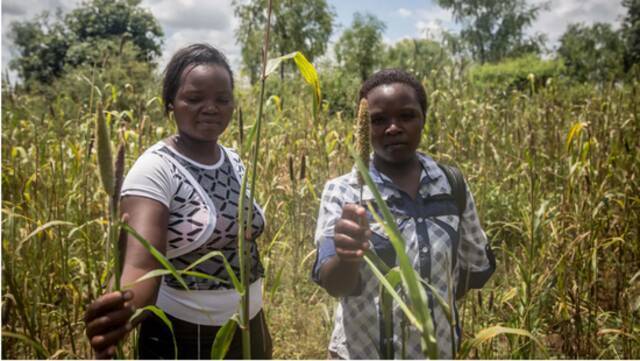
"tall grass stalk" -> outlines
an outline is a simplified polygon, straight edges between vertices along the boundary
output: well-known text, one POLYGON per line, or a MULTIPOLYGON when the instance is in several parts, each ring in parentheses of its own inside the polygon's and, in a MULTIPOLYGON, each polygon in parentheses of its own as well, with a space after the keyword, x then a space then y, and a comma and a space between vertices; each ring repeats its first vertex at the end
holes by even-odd
MULTIPOLYGON (((117 208, 119 196, 115 191, 116 184, 121 184, 122 180, 116 180, 114 176, 114 165, 113 163, 111 137, 104 114, 102 103, 98 103, 95 128, 96 129, 97 157, 100 178, 102 182, 103 188, 108 197, 109 210, 108 214, 107 239, 109 240, 107 244, 111 250, 112 258, 114 264, 113 271, 115 290, 120 290, 120 278, 121 274, 120 259, 120 253, 115 222, 117 218, 117 208)), ((124 157, 124 148, 122 147, 120 152, 119 167, 119 176, 123 177, 124 157)))
MULTIPOLYGON (((369 169, 370 145, 370 120, 368 108, 368 103, 365 97, 359 103, 358 111, 355 134, 356 140, 356 152, 359 158, 367 170, 369 169)), ((362 204, 363 189, 365 181, 362 175, 358 172, 357 176, 358 183, 360 187, 360 204, 362 204)))
MULTIPOLYGON (((394 359, 393 340, 393 296, 386 291, 385 286, 381 284, 379 291, 379 306, 382 311, 379 316, 383 318, 384 328, 384 334, 380 334, 381 340, 379 354, 381 358, 390 359, 394 359)), ((364 97, 360 102, 358 107, 355 132, 356 146, 355 151, 357 156, 365 167, 367 173, 369 172, 370 154, 370 120, 367 101, 364 97)), ((369 266, 384 274, 384 278, 388 281, 390 286, 395 289, 401 280, 401 276, 396 267, 389 271, 373 251, 367 250, 366 255, 366 260, 369 264, 369 266), (377 262, 378 266, 377 268, 373 262, 377 262), (381 271, 379 267, 383 267, 381 271)), ((357 174, 357 181, 360 188, 359 203, 363 207, 363 193, 365 182, 363 175, 359 171, 357 174)))
MULTIPOLYGON (((369 203, 369 209, 376 221, 382 224, 388 236, 395 251, 399 266, 402 283, 406 293, 409 295, 411 311, 415 314, 421 336, 421 348, 425 356, 434 359, 438 358, 438 349, 429 305, 425 291, 420 282, 420 277, 414 268, 405 250, 405 243, 397 226, 395 219, 391 213, 370 176, 366 167, 357 154, 352 151, 352 156, 355 158, 357 167, 365 182, 372 193, 381 212, 383 217, 378 216, 373 206, 369 203)), ((386 290, 391 293, 397 292, 392 288, 386 290)), ((370 266, 374 262, 369 262, 370 266)), ((378 277, 381 282, 382 278, 378 277)))
MULTIPOLYGON (((124 154, 125 150, 124 145, 121 144, 118 150, 115 174, 111 148, 112 146, 102 103, 100 103, 97 108, 96 125, 97 157, 100 174, 104 190, 108 197, 109 208, 107 231, 108 246, 110 245, 113 263, 113 269, 114 287, 116 291, 120 291, 121 287, 121 262, 117 221, 118 217, 119 189, 122 183, 124 172, 124 154)), ((124 353, 121 344, 118 344, 116 353, 118 358, 124 358, 124 353)))
MULTIPOLYGON (((243 357, 246 359, 251 359, 250 318, 249 306, 250 294, 250 289, 249 278, 251 261, 250 252, 246 239, 245 232, 252 229, 253 222, 254 196, 256 192, 256 182, 258 159, 260 147, 260 141, 263 112, 267 62, 268 58, 269 38, 271 21, 272 5, 272 0, 268 1, 267 19, 262 54, 262 74, 261 79, 258 114, 256 120, 256 131, 251 168, 251 190, 249 195, 248 214, 246 221, 243 219, 245 209, 244 205, 240 205, 239 216, 239 230, 238 239, 240 258, 241 281, 244 288, 244 292, 241 296, 242 302, 241 315, 242 345, 243 357)), ((243 189, 240 194, 241 200, 244 200, 246 187, 246 174, 243 182, 243 189)))
MULTIPOLYGON (((612 85, 573 84, 559 78, 537 86, 532 94, 528 89, 481 89, 465 78, 462 63, 439 74, 426 74, 424 82, 430 85, 430 111, 421 149, 444 161, 455 159, 472 187, 481 221, 496 253, 498 269, 482 292, 483 308, 479 304, 478 291, 472 291, 459 303, 462 346, 459 358, 515 359, 524 357, 639 359, 640 276, 634 276, 640 265, 640 160, 640 82, 634 79, 612 85), (529 169, 529 133, 536 132, 534 169, 529 169), (521 334, 497 332, 495 326, 528 331, 540 344, 521 334), (532 208, 535 228, 534 257, 530 259, 532 208), (531 207, 531 172, 535 172, 534 207, 531 207)), ((111 273, 113 251, 106 236, 108 207, 94 159, 96 109, 99 102, 111 113, 115 130, 122 127, 127 146, 127 167, 142 149, 170 135, 174 127, 161 122, 164 112, 153 84, 121 92, 125 84, 137 79, 112 79, 108 68, 77 69, 64 80, 41 88, 55 95, 46 97, 17 85, 3 91, 2 126, 2 356, 9 359, 56 358, 91 358, 91 349, 84 337, 83 312, 111 273), (120 121, 117 114, 127 111, 134 115, 120 121), (7 332, 28 337, 11 337, 7 332)), ((258 242, 264 262, 267 299, 264 308, 274 340, 274 357, 286 359, 324 358, 331 335, 334 299, 308 280, 315 247, 312 242, 322 187, 326 180, 348 172, 354 165, 346 144, 353 140, 355 115, 332 102, 331 70, 325 70, 321 77, 327 99, 321 102, 318 127, 312 126, 311 101, 303 96, 309 85, 287 76, 283 87, 267 78, 265 98, 275 95, 284 101, 281 108, 265 106, 261 140, 256 194, 264 195, 263 208, 269 222, 258 242), (286 155, 292 153, 296 174, 299 155, 306 154, 306 178, 291 191, 286 155), (293 258, 296 252, 307 257, 302 260, 293 258)), ((254 142, 256 127, 247 126, 246 118, 257 119, 259 88, 237 87, 238 105, 242 107, 245 123, 242 146, 244 160, 254 142)), ((231 127, 221 136, 221 143, 238 144, 238 129, 231 127)), ((382 276, 389 272, 380 266, 382 276)))

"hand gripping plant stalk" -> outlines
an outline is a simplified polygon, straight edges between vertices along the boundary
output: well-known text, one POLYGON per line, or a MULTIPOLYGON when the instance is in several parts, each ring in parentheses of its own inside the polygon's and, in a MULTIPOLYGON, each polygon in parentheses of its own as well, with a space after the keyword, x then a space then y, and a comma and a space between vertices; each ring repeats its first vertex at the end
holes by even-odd
POLYGON ((394 218, 372 180, 365 165, 354 150, 350 149, 351 153, 355 160, 356 165, 367 186, 373 194, 376 202, 382 214, 382 219, 375 211, 371 203, 367 205, 374 219, 383 226, 396 253, 399 266, 387 272, 384 265, 372 251, 365 252, 365 260, 386 291, 398 304, 411 324, 420 332, 422 353, 430 359, 438 359, 438 352, 433 323, 427 297, 419 275, 414 268, 405 250, 405 243, 398 229, 394 218), (405 302, 395 289, 394 283, 398 284, 401 280, 405 292, 409 297, 409 305, 405 302))
MULTIPOLYGON (((117 153, 115 177, 110 137, 102 103, 98 103, 97 110, 95 127, 97 143, 97 157, 100 177, 105 191, 109 197, 109 208, 107 238, 108 239, 107 246, 111 251, 112 259, 114 263, 113 270, 115 291, 121 290, 120 280, 121 272, 120 257, 120 253, 118 241, 118 226, 116 221, 118 212, 119 196, 120 188, 122 184, 124 169, 124 161, 125 149, 123 144, 120 145, 117 153)), ((123 353, 120 343, 117 348, 117 355, 122 359, 123 353)))
MULTIPOLYGON (((367 100, 364 97, 359 104, 355 133, 356 147, 356 154, 368 175, 369 169, 370 145, 370 119, 367 100)), ((382 341, 380 345, 379 353, 382 358, 389 359, 393 359, 394 355, 392 344, 393 322, 392 315, 393 297, 389 292, 385 290, 385 286, 381 284, 379 295, 381 314, 384 324, 384 334, 380 335, 382 341)), ((365 259, 383 276, 391 287, 395 289, 401 280, 400 274, 397 268, 389 269, 373 251, 369 250, 365 253, 365 259)), ((358 184, 360 187, 360 196, 359 201, 360 205, 364 205, 363 200, 363 191, 365 183, 365 176, 363 172, 358 172, 357 177, 358 184)))
MULTIPOLYGON (((369 172, 370 144, 370 119, 368 109, 368 102, 366 98, 362 98, 359 105, 356 124, 355 135, 356 154, 365 167, 366 171, 369 172)), ((380 315, 384 323, 384 334, 380 334, 381 341, 379 353, 381 358, 390 359, 394 358, 392 346, 389 338, 393 331, 392 308, 392 300, 381 284, 379 293, 380 307, 382 311, 380 315)), ((379 268, 383 266, 385 277, 388 277, 389 273, 388 267, 380 260, 374 252, 368 250, 365 256, 369 259, 375 259, 379 268)), ((357 180, 360 190, 359 204, 364 207, 363 198, 363 191, 365 182, 364 177, 359 171, 357 174, 357 180)))

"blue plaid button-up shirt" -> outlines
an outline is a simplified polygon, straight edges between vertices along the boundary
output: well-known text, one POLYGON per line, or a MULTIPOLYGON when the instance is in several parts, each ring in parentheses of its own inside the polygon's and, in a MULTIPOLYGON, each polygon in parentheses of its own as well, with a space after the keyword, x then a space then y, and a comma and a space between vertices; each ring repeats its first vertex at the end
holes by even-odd
MULTIPOLYGON (((440 357, 449 359, 453 357, 453 349, 459 345, 460 330, 458 326, 455 304, 455 294, 462 274, 473 288, 481 287, 495 269, 495 263, 485 235, 480 225, 472 196, 467 187, 466 206, 462 212, 456 211, 455 202, 434 196, 451 194, 451 187, 445 175, 434 160, 423 154, 417 153, 422 169, 418 197, 414 200, 401 190, 386 176, 370 165, 370 175, 395 218, 399 229, 405 241, 406 252, 423 279, 430 283, 449 304, 454 311, 454 326, 449 322, 443 309, 428 291, 432 315, 440 357)), ((367 265, 363 262, 360 269, 360 287, 353 295, 341 297, 335 313, 335 321, 329 349, 344 359, 380 359, 379 283, 367 265)), ((323 191, 315 236, 315 240, 318 251, 312 278, 319 283, 319 271, 322 265, 335 255, 334 228, 336 221, 341 217, 343 204, 360 202, 360 187, 357 183, 357 171, 354 167, 351 172, 327 182, 323 191)), ((393 345, 396 358, 423 358, 418 331, 408 323, 399 307, 394 303, 393 317, 394 323, 393 345)), ((369 214, 370 226, 373 233, 370 242, 373 250, 389 265, 395 266, 395 253, 381 225, 369 214)), ((365 185, 363 193, 363 201, 375 201, 369 189, 365 185)))

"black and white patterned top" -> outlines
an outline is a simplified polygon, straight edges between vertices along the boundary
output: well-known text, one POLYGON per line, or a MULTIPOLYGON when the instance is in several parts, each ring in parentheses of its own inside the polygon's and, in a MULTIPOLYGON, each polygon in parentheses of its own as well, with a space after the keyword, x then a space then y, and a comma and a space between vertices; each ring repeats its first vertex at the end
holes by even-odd
MULTIPOLYGON (((422 169, 418 195, 415 200, 397 187, 390 178, 381 173, 370 162, 370 175, 394 217, 405 242, 405 250, 415 268, 423 279, 433 286, 454 311, 456 322, 453 331, 442 307, 435 301, 431 290, 427 290, 440 358, 452 359, 452 349, 459 345, 460 332, 455 303, 455 294, 461 271, 467 271, 470 276, 476 278, 476 285, 484 283, 494 270, 495 264, 487 239, 480 225, 471 193, 467 190, 467 203, 463 213, 459 211, 453 198, 440 196, 451 194, 451 187, 445 175, 434 160, 423 154, 418 153, 422 169)), ((360 271, 360 285, 354 294, 340 298, 335 314, 334 328, 329 349, 344 359, 377 359, 383 357, 380 352, 379 283, 368 266, 363 261, 360 271)), ((322 265, 335 255, 334 232, 335 223, 341 217, 343 204, 360 202, 360 191, 355 168, 349 173, 331 180, 325 185, 321 201, 315 239, 318 250, 313 272, 314 281, 319 282, 319 270, 322 265)), ((396 358, 412 358, 422 359, 426 357, 421 351, 419 332, 411 325, 406 333, 402 329, 403 323, 409 324, 399 306, 394 301, 392 342, 396 358), (401 339, 404 333, 406 342, 401 339)), ((370 227, 372 231, 371 247, 389 267, 396 266, 395 252, 381 224, 377 223, 371 214, 367 211, 370 227)), ((363 201, 375 203, 374 196, 366 185, 363 194, 363 201)))
MULTIPOLYGON (((237 221, 239 205, 240 183, 245 170, 237 154, 229 149, 222 147, 220 160, 214 165, 200 164, 182 155, 161 141, 145 152, 136 162, 128 173, 122 188, 122 196, 131 195, 143 196, 157 200, 166 205, 170 211, 167 234, 167 256, 175 268, 179 270, 183 269, 212 251, 221 251, 239 279, 239 256, 237 246, 238 226, 237 221)), ((188 276, 183 277, 190 290, 207 290, 232 289, 233 285, 220 257, 211 257, 191 270, 221 279, 223 282, 198 277, 188 276)), ((252 235, 250 243, 251 265, 250 283, 264 276, 255 240, 263 231, 265 222, 262 210, 254 202, 252 235)), ((173 276, 164 276, 164 285, 178 289, 183 288, 173 276)), ((248 214, 248 197, 244 203, 248 214)))

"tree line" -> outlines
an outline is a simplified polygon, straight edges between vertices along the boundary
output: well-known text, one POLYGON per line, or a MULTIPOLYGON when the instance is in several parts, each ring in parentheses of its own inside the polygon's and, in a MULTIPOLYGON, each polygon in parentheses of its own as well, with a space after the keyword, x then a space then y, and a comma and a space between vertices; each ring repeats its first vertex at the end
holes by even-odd
MULTIPOLYGON (((547 4, 530 5, 524 0, 437 0, 438 5, 451 11, 462 30, 458 33, 445 32, 437 39, 406 39, 389 46, 382 42, 386 24, 370 13, 355 13, 351 24, 343 30, 333 49, 335 60, 330 64, 337 72, 362 80, 381 67, 403 67, 422 77, 434 69, 460 61, 488 67, 478 73, 486 72, 500 64, 523 58, 527 68, 548 67, 544 61, 557 61, 553 67, 578 82, 622 80, 640 61, 640 0, 621 0, 627 12, 618 31, 609 23, 570 24, 560 39, 558 49, 544 60, 540 56, 548 53, 545 34, 527 35, 527 31, 536 19, 549 10, 547 4)), ((139 5, 142 0, 86 0, 66 15, 44 13, 33 19, 11 24, 10 36, 18 55, 10 64, 25 84, 46 84, 79 66, 105 67, 113 55, 127 54, 127 60, 148 64, 152 70, 161 51, 163 33, 160 25, 150 12, 139 5)), ((335 10, 324 0, 275 0, 273 10, 270 54, 283 55, 299 50, 312 62, 328 53, 330 36, 335 31, 335 10)), ((234 1, 233 6, 240 23, 235 35, 241 50, 242 73, 254 84, 258 79, 261 45, 266 19, 266 0, 253 0, 246 2, 234 1)), ((291 71, 284 62, 280 70, 281 79, 291 71)))

